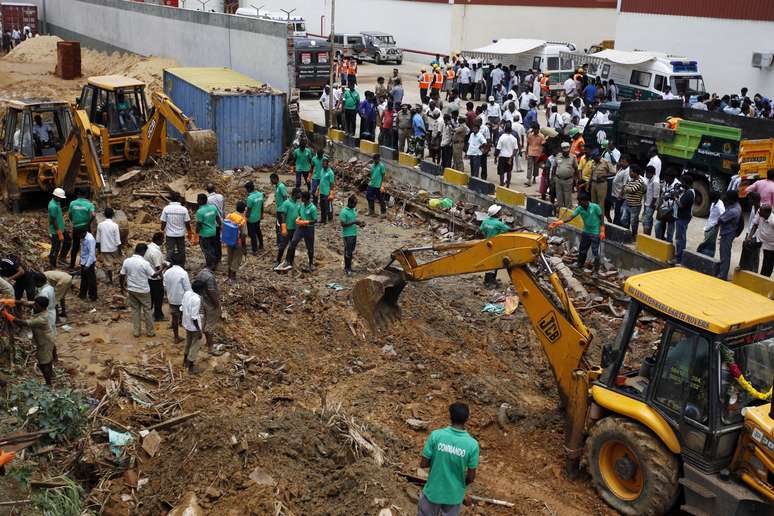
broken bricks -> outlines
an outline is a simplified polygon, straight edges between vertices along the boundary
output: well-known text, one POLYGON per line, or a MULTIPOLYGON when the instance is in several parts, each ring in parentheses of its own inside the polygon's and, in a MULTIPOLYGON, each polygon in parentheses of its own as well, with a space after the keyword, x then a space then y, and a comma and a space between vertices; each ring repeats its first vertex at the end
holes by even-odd
POLYGON ((143 450, 151 457, 155 457, 159 450, 162 438, 159 433, 155 429, 143 438, 142 445, 143 450))

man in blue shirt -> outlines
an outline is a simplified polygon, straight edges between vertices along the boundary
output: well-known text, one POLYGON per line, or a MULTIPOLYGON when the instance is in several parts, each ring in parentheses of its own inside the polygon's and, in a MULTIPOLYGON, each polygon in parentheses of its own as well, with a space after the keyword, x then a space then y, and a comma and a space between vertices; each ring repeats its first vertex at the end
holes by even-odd
POLYGON ((413 135, 409 143, 409 153, 414 154, 417 158, 422 159, 424 155, 424 149, 426 134, 426 129, 422 115, 422 107, 418 105, 413 109, 412 122, 412 133, 413 135))
POLYGON ((587 105, 591 105, 594 103, 596 96, 596 87, 593 82, 589 81, 588 85, 583 90, 584 99, 587 105))
POLYGON ((81 281, 79 295, 79 299, 86 299, 87 295, 91 301, 96 301, 97 297, 96 260, 96 240, 89 230, 87 230, 81 242, 80 251, 81 281))

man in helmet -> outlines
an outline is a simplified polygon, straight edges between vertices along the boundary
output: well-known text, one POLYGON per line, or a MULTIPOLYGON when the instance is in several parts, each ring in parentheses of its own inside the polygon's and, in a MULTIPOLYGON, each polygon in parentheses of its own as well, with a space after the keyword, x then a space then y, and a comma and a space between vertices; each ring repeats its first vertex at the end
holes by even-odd
MULTIPOLYGON (((487 209, 488 217, 483 220, 479 229, 484 238, 488 239, 505 232, 511 231, 511 228, 501 220, 502 209, 501 205, 493 204, 487 209)), ((496 285, 496 277, 497 271, 485 272, 484 281, 485 286, 493 289, 496 285)))

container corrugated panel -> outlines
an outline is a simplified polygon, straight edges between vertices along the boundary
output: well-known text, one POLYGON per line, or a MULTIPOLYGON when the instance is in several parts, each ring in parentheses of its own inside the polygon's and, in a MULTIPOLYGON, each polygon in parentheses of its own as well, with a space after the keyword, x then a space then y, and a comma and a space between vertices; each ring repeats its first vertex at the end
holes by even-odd
POLYGON ((717 18, 726 19, 739 19, 769 21, 774 21, 774 2, 770 0, 738 0, 731 2, 723 0, 621 0, 621 11, 625 12, 681 16, 717 18))
MULTIPOLYGON (((215 130, 218 140, 218 166, 225 169, 246 166, 257 166, 275 163, 283 152, 285 95, 269 88, 255 80, 226 68, 171 68, 164 71, 164 91, 184 113, 194 120, 198 128, 215 130)), ((180 138, 180 134, 170 127, 169 137, 180 138)))

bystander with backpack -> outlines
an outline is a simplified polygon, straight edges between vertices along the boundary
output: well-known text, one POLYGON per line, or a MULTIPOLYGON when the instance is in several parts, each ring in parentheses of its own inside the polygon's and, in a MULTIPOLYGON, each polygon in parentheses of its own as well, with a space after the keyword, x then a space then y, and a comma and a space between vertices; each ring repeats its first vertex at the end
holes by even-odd
POLYGON ((680 181, 667 173, 663 176, 664 180, 661 185, 658 200, 658 205, 656 213, 655 236, 657 239, 664 240, 671 243, 674 235, 676 215, 676 200, 680 195, 682 188, 680 181))
POLYGON ((731 254, 733 240, 743 232, 744 228, 744 219, 742 215, 741 207, 738 201, 738 193, 735 191, 728 191, 724 200, 725 211, 718 219, 720 243, 719 244, 720 266, 718 270, 718 278, 726 280, 730 266, 731 254))

